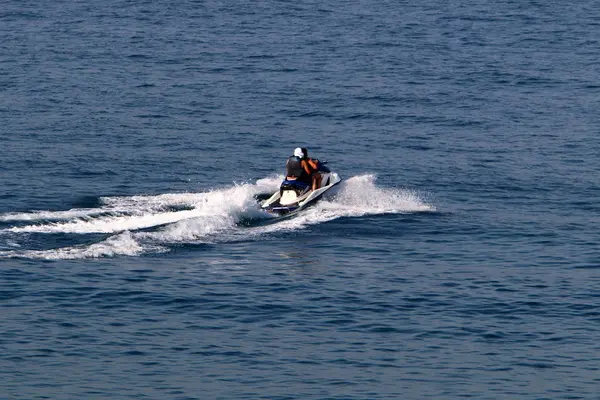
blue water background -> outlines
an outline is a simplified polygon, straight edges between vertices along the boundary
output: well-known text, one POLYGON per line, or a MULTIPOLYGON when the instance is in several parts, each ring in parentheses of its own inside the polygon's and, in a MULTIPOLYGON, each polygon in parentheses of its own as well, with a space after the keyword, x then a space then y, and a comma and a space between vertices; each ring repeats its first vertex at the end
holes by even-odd
POLYGON ((0 287, 0 398, 13 399, 426 399, 598 399, 600 391, 600 262, 598 220, 600 132, 600 10, 595 2, 433 1, 260 1, 254 2, 176 1, 39 2, 7 0, 0 5, 0 287), (282 221, 270 219, 258 210, 253 196, 276 188, 286 159, 296 146, 305 146, 344 178, 340 193, 295 218, 282 221))

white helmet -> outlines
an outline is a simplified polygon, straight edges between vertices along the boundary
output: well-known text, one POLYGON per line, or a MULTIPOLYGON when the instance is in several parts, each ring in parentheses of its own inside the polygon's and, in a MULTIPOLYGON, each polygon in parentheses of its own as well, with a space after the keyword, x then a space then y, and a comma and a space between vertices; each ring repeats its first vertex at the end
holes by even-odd
POLYGON ((296 148, 294 151, 294 156, 295 156, 302 159, 303 157, 304 159, 304 153, 303 153, 301 148, 296 148))

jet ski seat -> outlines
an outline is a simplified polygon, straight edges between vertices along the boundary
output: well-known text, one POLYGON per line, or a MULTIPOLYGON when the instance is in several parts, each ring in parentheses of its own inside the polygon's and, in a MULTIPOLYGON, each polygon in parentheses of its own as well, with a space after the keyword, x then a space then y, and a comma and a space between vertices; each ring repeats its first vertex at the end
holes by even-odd
POLYGON ((281 185, 280 188, 280 193, 281 193, 286 190, 293 190, 295 191, 297 196, 299 197, 307 192, 311 189, 310 185, 304 182, 296 180, 284 180, 281 185))

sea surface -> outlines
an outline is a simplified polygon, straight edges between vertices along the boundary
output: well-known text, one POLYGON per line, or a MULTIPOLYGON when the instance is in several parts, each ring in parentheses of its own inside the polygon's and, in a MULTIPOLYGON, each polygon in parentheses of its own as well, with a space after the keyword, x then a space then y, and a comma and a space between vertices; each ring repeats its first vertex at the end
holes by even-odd
POLYGON ((597 2, 485 1, 210 1, 5 1, 0 6, 0 399, 366 399, 600 399, 600 9, 597 2), (300 145, 343 177, 337 195, 289 219, 276 219, 261 211, 256 198, 278 189, 287 157, 300 145))

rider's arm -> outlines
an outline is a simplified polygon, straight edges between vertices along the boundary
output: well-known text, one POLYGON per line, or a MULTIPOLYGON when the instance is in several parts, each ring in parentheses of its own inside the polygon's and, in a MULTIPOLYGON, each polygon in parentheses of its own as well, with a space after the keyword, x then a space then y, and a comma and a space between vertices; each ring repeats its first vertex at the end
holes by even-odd
POLYGON ((303 159, 301 163, 303 168, 308 175, 312 175, 315 171, 309 163, 308 161, 304 160, 303 159))

